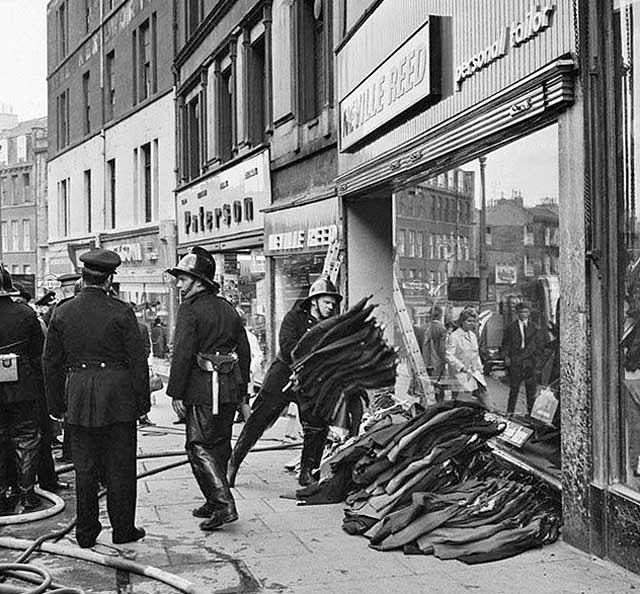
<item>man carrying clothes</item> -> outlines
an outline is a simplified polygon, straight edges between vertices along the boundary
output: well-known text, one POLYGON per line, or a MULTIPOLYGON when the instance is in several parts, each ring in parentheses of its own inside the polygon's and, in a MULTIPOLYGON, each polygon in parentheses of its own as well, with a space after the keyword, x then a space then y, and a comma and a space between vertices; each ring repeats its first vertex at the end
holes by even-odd
MULTIPOLYGON (((318 322, 333 315, 338 304, 342 299, 335 286, 329 279, 321 277, 312 284, 307 297, 288 312, 281 323, 279 335, 279 350, 275 360, 271 364, 265 376, 260 392, 254 403, 254 408, 237 441, 231 458, 229 478, 232 485, 235 480, 235 476, 244 458, 263 433, 280 415, 286 406, 295 399, 295 394, 289 390, 282 391, 289 381, 291 373, 291 352, 302 336, 318 322)), ((319 464, 327 434, 327 430, 324 423, 301 410, 301 418, 304 434, 304 442, 301 473, 299 478, 300 484, 307 485, 312 481, 311 470, 319 464)))
POLYGON ((3 367, 3 373, 0 377, 0 511, 9 511, 9 503, 6 496, 10 463, 9 456, 13 458, 20 504, 23 510, 29 511, 38 506, 39 501, 34 492, 38 449, 40 441, 37 410, 37 403, 41 396, 42 376, 41 359, 44 337, 35 312, 25 304, 14 302, 10 297, 19 295, 12 283, 11 275, 0 264, 0 354, 4 356, 17 355, 2 362, 10 363, 15 373, 9 374, 9 367, 3 367))
POLYGON ((538 360, 543 349, 541 331, 539 327, 529 320, 530 309, 523 303, 519 303, 516 307, 517 319, 506 328, 502 345, 506 365, 509 369, 509 382, 510 388, 507 409, 507 414, 514 414, 521 383, 525 384, 528 414, 534 405, 536 392, 538 360))
POLYGON ((202 506, 193 510, 194 517, 206 518, 199 526, 204 530, 214 530, 239 518, 226 476, 228 462, 231 451, 231 438, 235 412, 239 403, 243 400, 249 378, 250 350, 243 324, 233 305, 218 295, 219 285, 214 281, 215 261, 205 249, 197 246, 167 272, 177 278, 177 285, 183 299, 178 311, 174 339, 174 346, 167 393, 173 399, 174 409, 186 420, 186 451, 193 473, 206 500, 202 506))
POLYGON ((145 536, 145 530, 135 527, 136 489, 136 451, 137 443, 136 420, 150 409, 148 368, 143 344, 135 316, 129 305, 110 296, 108 292, 116 269, 122 263, 118 254, 109 250, 95 250, 81 255, 83 288, 76 297, 60 303, 56 308, 50 323, 46 341, 44 363, 48 405, 51 416, 59 418, 65 415, 66 427, 70 434, 76 477, 77 519, 76 538, 82 548, 93 547, 102 527, 98 518, 98 479, 103 478, 107 488, 107 509, 113 531, 112 540, 116 545, 135 541, 145 536))

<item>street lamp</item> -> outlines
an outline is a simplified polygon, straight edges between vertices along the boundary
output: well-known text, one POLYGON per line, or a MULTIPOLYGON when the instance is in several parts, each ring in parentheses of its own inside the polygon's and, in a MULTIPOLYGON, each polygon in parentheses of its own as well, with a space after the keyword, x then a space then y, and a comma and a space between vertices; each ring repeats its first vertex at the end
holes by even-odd
POLYGON ((485 178, 486 156, 479 157, 480 173, 480 182, 481 200, 480 219, 478 261, 480 290, 479 298, 480 304, 487 301, 488 297, 488 268, 486 246, 486 182, 485 178))

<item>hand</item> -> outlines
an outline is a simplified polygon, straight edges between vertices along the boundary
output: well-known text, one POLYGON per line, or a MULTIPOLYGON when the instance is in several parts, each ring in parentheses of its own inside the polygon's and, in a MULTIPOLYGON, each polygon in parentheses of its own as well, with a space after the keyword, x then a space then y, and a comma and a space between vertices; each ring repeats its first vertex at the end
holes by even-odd
POLYGON ((172 406, 174 410, 180 419, 182 419, 186 418, 186 407, 183 401, 182 400, 174 399, 172 402, 172 406))

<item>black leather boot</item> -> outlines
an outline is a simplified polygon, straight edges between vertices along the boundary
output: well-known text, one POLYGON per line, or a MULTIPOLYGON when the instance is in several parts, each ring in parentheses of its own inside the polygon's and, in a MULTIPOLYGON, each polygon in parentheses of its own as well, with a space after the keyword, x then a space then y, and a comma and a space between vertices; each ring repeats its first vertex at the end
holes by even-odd
POLYGON ((202 530, 209 531, 215 530, 225 524, 233 522, 238 520, 239 516, 234 502, 231 502, 223 509, 218 510, 213 513, 210 518, 201 522, 199 526, 202 530))

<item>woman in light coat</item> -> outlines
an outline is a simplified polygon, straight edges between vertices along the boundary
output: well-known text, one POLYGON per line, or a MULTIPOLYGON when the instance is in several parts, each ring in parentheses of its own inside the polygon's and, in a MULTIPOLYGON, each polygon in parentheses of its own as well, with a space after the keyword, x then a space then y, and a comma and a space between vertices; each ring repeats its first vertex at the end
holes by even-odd
POLYGON ((452 381, 452 389, 456 398, 471 399, 476 399, 488 409, 488 404, 486 398, 486 383, 483 376, 483 367, 480 357, 477 337, 475 331, 477 320, 475 312, 468 310, 462 310, 458 322, 458 327, 450 336, 447 344, 446 357, 452 381))

